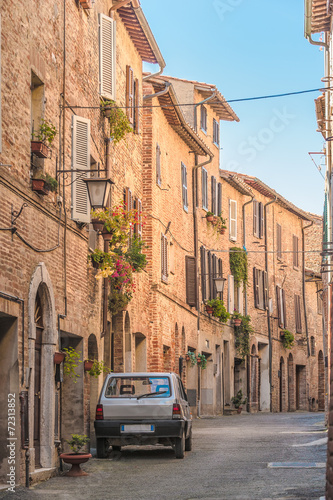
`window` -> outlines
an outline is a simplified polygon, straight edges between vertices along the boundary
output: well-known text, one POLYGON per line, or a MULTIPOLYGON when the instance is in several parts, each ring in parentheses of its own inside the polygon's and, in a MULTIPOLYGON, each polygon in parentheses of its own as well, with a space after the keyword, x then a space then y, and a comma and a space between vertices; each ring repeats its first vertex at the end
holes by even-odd
POLYGON ((233 200, 229 200, 229 223, 230 221, 229 228, 229 236, 230 240, 235 241, 237 240, 237 201, 233 200))
POLYGON ((205 106, 201 105, 201 120, 200 124, 201 130, 207 133, 207 110, 205 106))
POLYGON ((322 314, 323 306, 323 286, 322 282, 318 282, 316 283, 317 295, 317 312, 318 314, 322 314))
POLYGON ((169 248, 169 273, 174 275, 175 273, 175 246, 172 241, 170 241, 169 248))
POLYGON ((263 204, 262 203, 255 200, 254 199, 253 206, 253 226, 254 236, 258 237, 259 238, 263 238, 264 228, 263 208, 263 204))
POLYGON ((181 166, 182 186, 182 199, 183 207, 186 212, 188 212, 188 202, 187 183, 187 170, 186 166, 182 163, 181 162, 181 166))
POLYGON ((311 356, 315 356, 315 340, 314 336, 311 336, 310 343, 310 352, 311 356))
POLYGON ((214 118, 213 120, 213 141, 215 145, 219 147, 220 140, 219 139, 219 124, 214 118))
POLYGON ((134 82, 134 130, 138 135, 140 132, 140 111, 139 90, 139 80, 136 78, 134 82))
POLYGON ((202 301, 205 301, 207 299, 215 299, 218 295, 221 301, 223 297, 222 292, 218 293, 217 294, 216 287, 214 282, 214 278, 223 277, 223 268, 222 259, 216 257, 216 255, 209 251, 207 253, 206 248, 202 246, 200 250, 201 264, 201 281, 202 301))
POLYGON ((278 314, 278 324, 280 328, 285 328, 287 327, 286 318, 286 311, 285 294, 284 290, 280 287, 276 285, 277 302, 278 314))
POLYGON ((302 329, 301 312, 301 301, 300 296, 295 294, 294 296, 295 312, 295 317, 296 333, 302 333, 302 329))
POLYGON ((231 315, 234 311, 235 307, 234 297, 235 299, 234 275, 229 275, 228 278, 228 311, 231 315))
POLYGON ((254 302, 256 308, 264 310, 268 308, 268 287, 267 272, 263 271, 253 267, 253 272, 254 294, 254 302))
POLYGON ((136 199, 134 202, 134 207, 137 211, 137 222, 135 223, 134 230, 135 237, 140 238, 142 238, 142 203, 140 199, 136 199))
POLYGON ((85 184, 82 179, 88 177, 90 168, 90 120, 88 119, 73 115, 72 120, 72 168, 74 171, 79 170, 85 170, 88 172, 72 172, 72 219, 81 223, 90 223, 90 207, 87 189, 85 184))
POLYGON ((161 152, 160 147, 157 143, 156 148, 156 181, 159 186, 161 186, 162 181, 161 178, 161 152))
POLYGON ((217 208, 217 185, 216 178, 213 176, 211 176, 211 212, 216 215, 218 215, 217 208))
POLYGON ((201 283, 202 299, 203 303, 205 301, 207 297, 206 280, 206 273, 207 275, 206 266, 206 251, 205 247, 202 246, 200 249, 201 263, 201 283))
POLYGON ((162 233, 161 236, 161 280, 166 283, 168 282, 168 249, 167 236, 162 233))
POLYGON ((299 259, 298 248, 298 244, 299 240, 297 236, 293 235, 293 266, 296 268, 300 267, 299 266, 299 259))
POLYGON ((106 16, 103 14, 99 14, 99 55, 100 77, 100 92, 101 96, 112 101, 116 99, 116 21, 111 18, 106 16))
MULTIPOLYGON (((134 199, 131 191, 127 186, 124 190, 124 207, 125 211, 129 211, 133 209, 135 204, 134 203, 134 199)), ((131 242, 133 234, 133 230, 132 226, 131 226, 129 234, 129 245, 131 242)))
POLYGON ((126 114, 129 121, 133 126, 134 122, 134 100, 135 102, 134 95, 134 78, 133 69, 129 66, 127 64, 126 69, 126 114))
POLYGON ((217 215, 221 215, 222 213, 222 184, 220 183, 218 183, 217 190, 217 215))
POLYGON ((276 225, 277 237, 277 257, 278 259, 282 259, 282 244, 281 233, 282 233, 281 229, 281 225, 277 223, 276 225))
POLYGON ((203 209, 208 210, 208 174, 206 169, 202 168, 202 205, 203 209))
POLYGON ((196 277, 196 264, 195 257, 187 256, 185 257, 186 285, 186 301, 189 306, 195 307, 196 305, 197 292, 196 277))

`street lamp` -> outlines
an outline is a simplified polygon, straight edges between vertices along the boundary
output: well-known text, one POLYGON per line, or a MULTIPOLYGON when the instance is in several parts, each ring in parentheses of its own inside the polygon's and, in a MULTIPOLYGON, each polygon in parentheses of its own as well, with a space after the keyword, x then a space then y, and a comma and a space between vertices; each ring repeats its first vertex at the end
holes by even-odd
POLYGON ((115 183, 108 178, 86 178, 82 180, 86 183, 90 204, 93 209, 101 208, 103 209, 107 207, 107 202, 110 191, 111 185, 115 183))
POLYGON ((220 277, 216 277, 218 278, 213 278, 213 280, 215 283, 215 285, 217 293, 223 293, 225 283, 226 279, 227 278, 220 277))

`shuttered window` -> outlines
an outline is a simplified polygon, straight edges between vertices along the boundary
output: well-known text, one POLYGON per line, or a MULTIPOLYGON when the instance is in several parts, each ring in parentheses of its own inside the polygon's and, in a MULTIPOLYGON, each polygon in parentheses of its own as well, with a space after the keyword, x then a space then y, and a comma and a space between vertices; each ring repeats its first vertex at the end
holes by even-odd
MULTIPOLYGON (((223 278, 223 263, 221 258, 219 258, 218 261, 218 273, 217 277, 223 278)), ((222 299, 223 301, 223 292, 219 292, 218 294, 221 301, 222 299)))
POLYGON ((219 146, 220 141, 219 138, 219 124, 214 118, 213 120, 213 141, 216 146, 219 146))
POLYGON ((220 183, 218 183, 217 190, 217 215, 219 215, 219 217, 222 213, 222 184, 220 183))
POLYGON ((187 183, 187 170, 186 166, 182 163, 181 164, 181 168, 182 188, 182 199, 183 207, 186 212, 188 212, 188 202, 187 183))
MULTIPOLYGON (((134 207, 134 199, 131 191, 127 186, 124 190, 124 209, 127 211, 131 211, 134 207)), ((129 234, 129 243, 130 245, 133 236, 134 228, 131 226, 129 234)))
POLYGON ((276 225, 277 237, 277 257, 278 259, 282 259, 282 234, 281 225, 277 223, 276 225))
POLYGON ((116 99, 116 21, 108 17, 103 14, 99 14, 99 55, 100 77, 100 92, 101 96, 112 101, 116 99))
POLYGON ((316 283, 317 305, 317 312, 318 314, 322 314, 323 308, 323 300, 322 296, 323 292, 323 287, 322 282, 318 282, 320 283, 316 283))
POLYGON ((201 283, 202 299, 203 303, 205 301, 207 296, 206 289, 206 272, 207 274, 206 267, 206 250, 202 245, 200 249, 201 263, 201 283))
POLYGON ((218 215, 217 202, 217 182, 215 177, 213 176, 211 176, 211 211, 214 215, 218 215))
POLYGON ((135 78, 134 87, 134 130, 136 134, 140 134, 140 97, 139 88, 140 90, 139 84, 139 80, 135 78))
POLYGON ((134 230, 135 237, 142 238, 142 203, 140 199, 136 199, 134 203, 134 208, 136 209, 137 213, 137 222, 135 223, 134 230))
POLYGON ((286 316, 286 311, 285 294, 284 290, 280 287, 276 286, 277 303, 278 313, 278 317, 279 327, 281 328, 285 328, 287 327, 286 316))
POLYGON ((202 207, 206 210, 208 210, 208 174, 206 169, 202 168, 202 207))
POLYGON ((253 271, 254 297, 255 307, 263 310, 268 308, 268 292, 267 273, 254 267, 253 271))
POLYGON ((205 132, 207 132, 207 110, 205 106, 201 105, 201 119, 200 123, 201 129, 202 130, 205 132))
POLYGON ((168 282, 168 249, 167 236, 162 233, 161 234, 161 280, 166 283, 168 282))
POLYGON ((298 247, 299 240, 297 236, 293 235, 293 265, 296 269, 297 268, 299 267, 299 256, 298 251, 299 245, 298 247))
POLYGON ((162 181, 161 176, 161 152, 160 147, 157 143, 156 148, 156 181, 159 186, 161 186, 162 181))
POLYGON ((229 275, 228 278, 228 312, 232 314, 234 311, 234 277, 233 275, 229 275))
POLYGON ((129 66, 127 64, 126 69, 126 114, 129 121, 133 126, 134 123, 134 103, 135 99, 134 78, 133 69, 129 66))
POLYGON ((298 333, 302 333, 302 329, 301 310, 301 300, 300 296, 295 294, 294 296, 295 312, 295 320, 296 332, 298 333))
POLYGON ((238 305, 237 309, 239 313, 243 315, 244 309, 244 290, 242 282, 239 287, 237 289, 237 297, 238 305))
POLYGON ((254 200, 253 205, 253 235, 259 238, 263 238, 264 228, 263 206, 264 205, 260 202, 254 200))
POLYGON ((90 120, 73 115, 72 122, 72 167, 73 171, 80 170, 79 172, 73 172, 72 175, 72 219, 78 222, 86 223, 90 223, 90 207, 86 185, 81 178, 86 178, 89 176, 90 164, 90 120), (88 173, 80 172, 82 170, 88 173))
POLYGON ((229 200, 229 219, 230 223, 229 228, 229 236, 230 240, 235 241, 237 240, 237 202, 234 200, 229 200))
POLYGON ((186 278, 186 301, 189 306, 196 307, 196 296, 197 298, 196 291, 197 287, 196 286, 196 274, 195 257, 185 256, 186 278))

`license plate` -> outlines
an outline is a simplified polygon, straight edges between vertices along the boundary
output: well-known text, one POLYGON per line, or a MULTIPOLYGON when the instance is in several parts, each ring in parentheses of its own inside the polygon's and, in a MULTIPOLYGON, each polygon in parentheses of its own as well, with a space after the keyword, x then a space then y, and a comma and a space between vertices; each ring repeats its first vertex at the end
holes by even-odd
POLYGON ((154 425, 148 424, 133 424, 125 425, 121 424, 121 432, 124 433, 133 433, 150 432, 154 432, 154 425))

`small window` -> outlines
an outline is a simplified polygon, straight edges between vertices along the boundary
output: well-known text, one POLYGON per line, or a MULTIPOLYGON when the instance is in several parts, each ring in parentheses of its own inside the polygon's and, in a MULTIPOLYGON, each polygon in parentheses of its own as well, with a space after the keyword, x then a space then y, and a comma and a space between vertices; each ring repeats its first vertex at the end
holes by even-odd
POLYGON ((280 287, 276 286, 277 303, 278 313, 278 319, 279 327, 281 328, 285 328, 287 327, 286 316, 286 309, 285 294, 284 290, 280 287))
POLYGON ((232 314, 233 313, 235 308, 234 297, 235 292, 234 291, 234 277, 233 275, 229 275, 228 278, 228 312, 232 314))
POLYGON ((294 268, 298 268, 299 266, 299 256, 298 251, 299 245, 299 240, 297 236, 293 235, 293 264, 294 268))
POLYGON ((188 202, 187 183, 187 170, 186 166, 182 163, 181 164, 181 168, 182 186, 182 199, 183 207, 186 212, 188 212, 188 202))
POLYGON ((161 152, 160 147, 157 143, 156 148, 156 181, 159 186, 161 186, 162 182, 161 175, 161 152))
POLYGON ((129 122, 133 125, 134 123, 134 104, 135 98, 134 79, 134 75, 133 70, 130 66, 126 66, 126 114, 129 122))
POLYGON ((281 260, 282 258, 282 232, 281 225, 277 223, 276 225, 277 237, 276 235, 277 241, 276 240, 277 251, 277 258, 281 260))
POLYGON ((229 223, 230 221, 229 228, 229 236, 230 240, 235 241, 237 240, 237 201, 233 200, 229 200, 229 223))
POLYGON ((219 124, 214 118, 213 120, 213 141, 215 145, 219 147, 220 142, 219 135, 219 124))
POLYGON ((317 313, 322 315, 323 309, 323 286, 322 282, 318 282, 317 284, 316 282, 317 296, 317 313))
POLYGON ((263 238, 264 228, 263 208, 263 204, 262 203, 255 200, 254 199, 253 206, 253 228, 254 236, 258 237, 259 238, 263 238))
POLYGON ((169 282, 168 281, 168 247, 167 236, 162 233, 161 236, 161 280, 165 283, 169 282))
POLYGON ((136 209, 137 213, 137 221, 134 226, 134 233, 136 238, 142 238, 142 225, 143 227, 142 220, 142 203, 140 199, 136 199, 134 202, 134 208, 136 209))
POLYGON ((194 307, 196 306, 196 296, 197 298, 196 290, 197 286, 196 285, 196 261, 195 257, 189 256, 185 256, 185 260, 186 282, 186 301, 189 306, 194 307))
POLYGON ((202 205, 203 209, 208 210, 208 174, 206 169, 202 168, 202 205))
POLYGON ((207 133, 207 110, 205 106, 201 105, 201 123, 200 121, 201 130, 207 133))
POLYGON ((310 350, 311 356, 315 356, 315 340, 314 336, 311 336, 310 343, 310 350))
POLYGON ((213 176, 211 176, 211 212, 215 215, 219 215, 218 213, 218 209, 217 207, 218 203, 217 182, 217 181, 215 177, 213 176))
POLYGON ((268 308, 268 291, 267 272, 255 268, 253 269, 254 273, 253 279, 254 287, 254 297, 255 307, 259 309, 264 310, 268 308))
POLYGON ((295 295, 294 297, 295 311, 295 319, 296 333, 302 333, 302 329, 301 312, 301 300, 299 295, 295 295))

